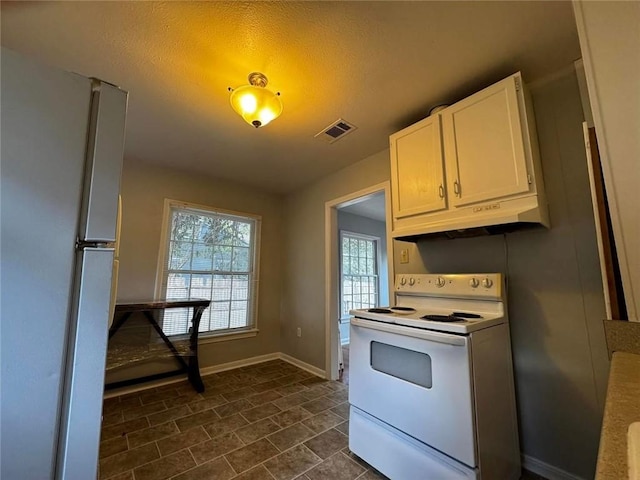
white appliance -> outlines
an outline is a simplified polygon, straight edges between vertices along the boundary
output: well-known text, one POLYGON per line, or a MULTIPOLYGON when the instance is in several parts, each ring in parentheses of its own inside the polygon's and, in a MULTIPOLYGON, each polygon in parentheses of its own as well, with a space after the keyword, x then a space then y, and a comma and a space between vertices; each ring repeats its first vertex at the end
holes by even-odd
POLYGON ((122 164, 127 93, 107 83, 41 65, 3 48, 1 55, 1 153, 2 159, 1 182, 1 392, 1 455, 0 478, 5 479, 96 479, 101 419, 119 188, 122 164))
POLYGON ((468 275, 398 275, 395 280, 396 308, 351 310, 350 371, 349 398, 350 406, 349 447, 353 452, 393 480, 444 479, 506 480, 520 478, 520 457, 509 332, 503 276, 495 273, 468 275))

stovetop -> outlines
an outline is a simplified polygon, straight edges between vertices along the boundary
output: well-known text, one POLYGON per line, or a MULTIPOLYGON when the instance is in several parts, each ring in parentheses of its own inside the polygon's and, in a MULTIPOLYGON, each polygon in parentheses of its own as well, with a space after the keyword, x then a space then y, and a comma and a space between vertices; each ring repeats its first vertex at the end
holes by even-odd
POLYGON ((483 313, 480 318, 463 318, 458 313, 478 315, 472 312, 457 312, 459 315, 452 315, 453 311, 417 310, 413 313, 405 314, 395 313, 388 308, 383 307, 379 309, 365 309, 351 310, 350 314, 358 318, 424 329, 461 334, 466 334, 506 322, 503 314, 495 313, 483 313), (384 310, 392 313, 383 313, 378 310, 384 310), (430 318, 430 316, 438 316, 439 318, 430 318))
POLYGON ((502 274, 431 274, 397 275, 395 286, 397 306, 352 310, 350 314, 359 318, 411 327, 458 334, 466 334, 506 322, 506 308, 502 274))

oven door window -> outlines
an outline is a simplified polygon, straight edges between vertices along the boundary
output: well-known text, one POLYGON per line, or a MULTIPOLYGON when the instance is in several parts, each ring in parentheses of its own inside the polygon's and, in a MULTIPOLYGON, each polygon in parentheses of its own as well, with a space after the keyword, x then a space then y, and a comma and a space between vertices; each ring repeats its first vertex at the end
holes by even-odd
POLYGON ((372 341, 370 344, 371 349, 370 353, 371 367, 375 370, 428 389, 432 388, 432 375, 431 358, 428 354, 407 349, 383 343, 372 341))

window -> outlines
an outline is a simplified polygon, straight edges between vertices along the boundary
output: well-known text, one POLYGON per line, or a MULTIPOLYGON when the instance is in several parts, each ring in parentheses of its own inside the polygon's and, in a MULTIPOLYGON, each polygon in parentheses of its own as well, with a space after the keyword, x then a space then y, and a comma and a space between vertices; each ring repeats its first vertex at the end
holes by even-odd
MULTIPOLYGON (((159 272, 159 296, 170 299, 183 298, 202 298, 211 300, 211 305, 203 312, 199 332, 231 333, 255 328, 256 304, 258 275, 256 269, 258 254, 260 221, 259 217, 167 200, 165 206, 165 228, 166 242, 164 246, 164 254, 159 272)), ((188 310, 173 309, 165 311, 162 323, 166 335, 180 335, 189 333, 190 317, 188 310)))
POLYGON ((349 317, 349 310, 375 307, 378 303, 379 288, 378 271, 378 252, 379 238, 342 231, 341 236, 341 318, 349 317))

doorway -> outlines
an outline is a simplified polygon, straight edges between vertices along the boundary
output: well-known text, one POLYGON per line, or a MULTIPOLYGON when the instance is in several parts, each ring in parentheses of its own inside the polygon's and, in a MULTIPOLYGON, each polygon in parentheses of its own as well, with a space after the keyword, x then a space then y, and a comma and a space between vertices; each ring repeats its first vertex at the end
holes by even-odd
MULTIPOLYGON (((334 380, 339 379, 341 367, 348 367, 349 318, 348 311, 352 309, 390 305, 393 293, 393 252, 391 236, 391 203, 389 182, 384 182, 325 203, 325 285, 326 377, 334 380)), ((342 379, 348 384, 348 370, 342 379)))

